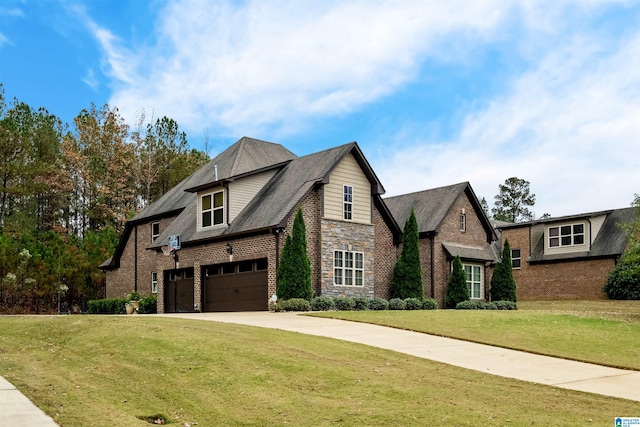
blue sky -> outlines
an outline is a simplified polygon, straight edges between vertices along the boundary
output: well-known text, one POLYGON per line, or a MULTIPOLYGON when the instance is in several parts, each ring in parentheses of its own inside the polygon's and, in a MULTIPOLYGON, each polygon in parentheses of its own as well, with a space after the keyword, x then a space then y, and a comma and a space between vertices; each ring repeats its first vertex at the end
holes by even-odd
POLYGON ((4 0, 0 6, 0 78, 8 99, 15 97, 33 107, 44 107, 67 123, 92 103, 116 106, 132 127, 143 111, 147 118, 167 116, 177 120, 193 147, 202 149, 205 134, 212 143, 212 157, 244 135, 283 144, 299 156, 357 140, 390 196, 466 181, 492 206, 499 184, 513 175, 530 181, 537 198, 534 213, 558 216, 628 206, 640 189, 640 1, 520 1, 309 1, 101 0, 86 1, 4 0))

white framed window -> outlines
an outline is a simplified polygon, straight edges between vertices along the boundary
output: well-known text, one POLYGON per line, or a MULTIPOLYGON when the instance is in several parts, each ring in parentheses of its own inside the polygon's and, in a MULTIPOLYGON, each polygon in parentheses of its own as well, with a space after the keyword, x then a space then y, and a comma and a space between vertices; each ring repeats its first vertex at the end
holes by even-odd
POLYGON ((151 232, 152 242, 153 242, 159 237, 160 233, 160 224, 159 222, 155 222, 151 224, 151 232))
POLYGON ((511 249, 511 256, 512 268, 516 269, 521 267, 521 250, 517 248, 513 249, 511 249))
POLYGON ((467 264, 463 264, 463 267, 466 274, 466 279, 467 285, 469 289, 471 299, 483 299, 483 268, 481 265, 467 264))
POLYGON ((224 191, 218 191, 213 193, 202 195, 200 201, 201 228, 206 228, 223 224, 224 222, 224 191))
POLYGON ((459 226, 459 230, 462 232, 466 231, 466 214, 462 213, 461 215, 460 213, 459 226))
POLYGON ((338 250, 334 252, 334 284, 341 286, 363 286, 364 258, 363 252, 343 251, 338 250))
POLYGON ((348 185, 343 185, 343 218, 346 220, 352 220, 353 216, 353 211, 352 213, 353 205, 353 187, 348 185))
POLYGON ((548 232, 549 239, 548 242, 550 247, 561 247, 579 245, 583 245, 585 240, 584 224, 580 223, 578 224, 573 224, 553 227, 549 227, 548 232))
POLYGON ((157 272, 152 272, 151 275, 151 292, 155 294, 156 293, 158 292, 158 277, 157 272))

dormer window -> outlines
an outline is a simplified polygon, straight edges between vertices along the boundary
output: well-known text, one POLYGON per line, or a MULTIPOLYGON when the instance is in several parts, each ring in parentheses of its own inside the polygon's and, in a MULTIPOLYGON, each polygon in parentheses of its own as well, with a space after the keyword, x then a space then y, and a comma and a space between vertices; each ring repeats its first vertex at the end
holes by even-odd
POLYGON ((224 224, 224 191, 219 191, 207 194, 201 196, 201 204, 200 208, 201 220, 201 228, 206 228, 218 225, 224 224))
POLYGON ((549 228, 549 247, 559 247, 580 245, 584 244, 584 224, 570 224, 572 225, 567 225, 552 227, 549 228))
POLYGON ((352 220, 353 216, 352 207, 353 209, 353 187, 348 185, 343 185, 343 219, 348 220, 352 220))

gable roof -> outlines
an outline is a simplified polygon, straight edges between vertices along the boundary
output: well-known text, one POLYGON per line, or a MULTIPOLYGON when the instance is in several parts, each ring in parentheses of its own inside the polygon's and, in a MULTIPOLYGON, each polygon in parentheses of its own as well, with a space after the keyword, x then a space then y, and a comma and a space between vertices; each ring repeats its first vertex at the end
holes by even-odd
POLYGON ((283 166, 297 156, 281 145, 251 138, 243 137, 220 154, 179 183, 128 221, 113 256, 101 264, 99 268, 108 269, 118 267, 120 258, 134 226, 139 223, 178 215, 174 222, 162 233, 161 237, 179 233, 171 232, 180 228, 180 224, 185 208, 195 207, 197 195, 192 192, 200 188, 206 188, 217 184, 223 181, 229 181, 241 176, 283 166))
MULTIPOLYGON (((266 184, 237 216, 229 226, 198 231, 197 227, 196 202, 189 204, 160 236, 150 248, 158 248, 168 235, 180 234, 183 246, 207 240, 243 234, 263 232, 284 226, 288 217, 297 207, 302 200, 312 189, 329 182, 329 177, 334 168, 349 154, 353 155, 370 182, 374 199, 379 196, 384 189, 356 143, 352 142, 347 144, 294 159, 283 165, 273 178, 266 184)), ((393 219, 389 214, 385 219, 393 224, 393 219)))
POLYGON ((463 182, 456 184, 421 191, 403 195, 386 198, 384 200, 398 224, 404 224, 409 217, 412 207, 415 213, 418 224, 418 232, 423 236, 439 232, 443 221, 455 202, 461 194, 466 194, 475 210, 487 234, 487 240, 492 241, 498 239, 488 218, 484 212, 469 182, 463 182))
POLYGON ((502 224, 496 227, 499 231, 525 227, 531 227, 541 224, 545 226, 576 220, 588 220, 595 217, 607 215, 589 250, 584 251, 553 254, 544 254, 544 233, 535 234, 536 240, 531 242, 531 255, 528 261, 532 263, 583 259, 588 258, 604 258, 619 257, 624 251, 628 242, 629 234, 618 224, 633 224, 637 217, 637 208, 625 208, 548 218, 520 223, 510 223, 502 224))

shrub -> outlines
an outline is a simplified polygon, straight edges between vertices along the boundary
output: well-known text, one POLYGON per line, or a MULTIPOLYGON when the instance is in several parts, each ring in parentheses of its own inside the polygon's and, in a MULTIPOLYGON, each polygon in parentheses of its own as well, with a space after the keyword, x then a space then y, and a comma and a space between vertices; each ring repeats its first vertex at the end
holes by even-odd
POLYGON ((498 307, 495 302, 487 302, 489 303, 484 303, 484 307, 482 307, 486 310, 498 310, 498 307))
POLYGON ((349 311, 354 310, 355 306, 355 301, 353 297, 335 297, 334 300, 335 306, 337 310, 345 311, 349 311))
POLYGON ((434 310, 438 308, 438 305, 436 300, 431 298, 427 298, 429 299, 425 299, 422 303, 422 309, 425 310, 434 310))
POLYGON ((501 300, 503 301, 496 301, 491 304, 494 304, 497 310, 517 310, 517 304, 514 302, 501 300))
POLYGON ((90 300, 87 303, 87 312, 90 314, 121 314, 125 313, 125 305, 127 300, 123 298, 112 298, 108 299, 90 300))
POLYGON ((310 303, 306 299, 300 298, 293 298, 277 302, 275 311, 285 311, 289 312, 294 311, 310 311, 311 309, 310 303))
POLYGON ((406 304, 404 300, 399 298, 393 298, 389 300, 389 304, 388 306, 389 310, 403 310, 406 308, 406 304))
POLYGON ((153 314, 157 313, 157 295, 151 295, 151 296, 140 298, 139 304, 138 313, 143 314, 153 314))
POLYGON ((407 298, 404 300, 405 304, 405 309, 408 310, 418 310, 422 309, 422 302, 420 299, 414 298, 407 298))
POLYGON ((490 292, 492 300, 497 300, 516 301, 516 284, 513 276, 512 267, 511 252, 508 240, 505 240, 501 261, 497 263, 492 276, 491 283, 490 292))
POLYGON ((414 212, 412 208, 409 218, 406 220, 402 236, 402 251, 400 256, 394 267, 393 273, 390 285, 390 294, 391 298, 416 298, 421 299, 424 297, 419 246, 419 236, 417 220, 414 212))
POLYGON ((378 311, 387 310, 388 308, 389 303, 384 299, 377 297, 376 297, 371 300, 369 304, 369 308, 372 310, 378 311))
POLYGON ((279 298, 285 300, 301 298, 310 301, 313 295, 311 280, 311 266, 307 251, 306 229, 301 208, 299 207, 294 219, 292 234, 287 236, 283 249, 281 260, 277 272, 277 282, 276 293, 279 298))
POLYGON ((486 303, 482 301, 478 300, 466 300, 468 301, 463 301, 457 304, 455 308, 461 310, 484 310, 486 306, 486 303))
POLYGON ((311 305, 311 310, 316 311, 327 311, 335 309, 335 304, 333 298, 326 296, 318 296, 320 297, 315 297, 311 300, 310 307, 311 305))
POLYGON ((457 304, 470 299, 469 290, 466 281, 466 275, 460 259, 457 255, 453 262, 453 270, 449 281, 447 285, 445 303, 446 308, 457 308, 457 304))
POLYGON ((607 295, 609 299, 620 300, 640 300, 640 263, 633 263, 619 262, 617 266, 611 271, 603 290, 607 295))
POLYGON ((373 301, 369 298, 365 297, 355 297, 354 299, 355 305, 354 309, 360 311, 368 310, 369 308, 370 302, 373 301))

